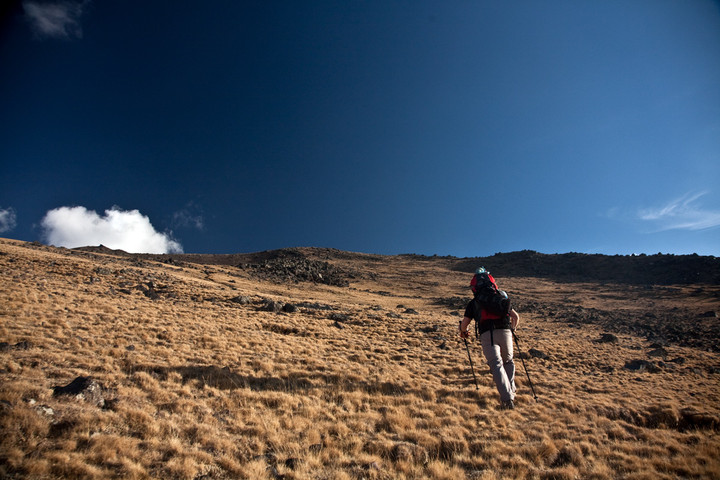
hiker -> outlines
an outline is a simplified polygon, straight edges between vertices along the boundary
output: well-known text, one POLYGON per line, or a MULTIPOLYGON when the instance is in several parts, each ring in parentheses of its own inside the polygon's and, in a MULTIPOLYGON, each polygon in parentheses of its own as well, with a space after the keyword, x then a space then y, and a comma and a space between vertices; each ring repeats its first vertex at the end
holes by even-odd
POLYGON ((483 353, 489 366, 500 397, 502 409, 513 409, 516 389, 514 378, 516 373, 513 358, 512 334, 519 322, 520 316, 514 309, 510 308, 510 303, 506 293, 499 290, 494 279, 484 267, 479 267, 476 272, 471 285, 475 297, 467 305, 464 316, 459 328, 461 338, 468 339, 468 327, 472 319, 476 321, 476 334, 480 337, 483 353))

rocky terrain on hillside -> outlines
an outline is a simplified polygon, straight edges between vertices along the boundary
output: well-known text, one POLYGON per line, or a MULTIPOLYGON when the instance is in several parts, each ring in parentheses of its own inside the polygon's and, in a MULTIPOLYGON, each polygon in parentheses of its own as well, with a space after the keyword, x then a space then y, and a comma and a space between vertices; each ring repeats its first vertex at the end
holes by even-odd
MULTIPOLYGON (((637 335, 662 345, 670 343, 720 351, 720 324, 715 310, 698 309, 695 300, 708 296, 720 302, 720 290, 705 287, 720 285, 720 258, 694 255, 666 255, 612 256, 568 253, 550 255, 529 251, 496 254, 490 257, 462 258, 413 255, 402 255, 398 257, 429 268, 445 268, 470 275, 480 265, 486 265, 498 279, 514 277, 548 279, 561 283, 595 283, 620 285, 628 301, 637 298, 651 299, 660 296, 677 296, 678 302, 670 307, 638 312, 630 305, 616 309, 593 308, 559 301, 530 300, 518 295, 513 304, 521 311, 532 311, 548 319, 558 319, 575 328, 592 323, 612 332, 637 335)), ((165 255, 133 255, 120 251, 112 251, 101 246, 75 249, 79 251, 109 253, 139 260, 144 259, 176 264, 184 262, 235 267, 246 271, 256 278, 282 284, 308 282, 347 287, 355 280, 376 278, 372 263, 393 263, 393 257, 346 252, 324 248, 292 248, 246 254, 216 255, 171 254, 165 255), (372 261, 369 268, 353 268, 353 264, 362 264, 372 261)), ((438 303, 462 309, 467 301, 467 296, 438 299, 438 303)))

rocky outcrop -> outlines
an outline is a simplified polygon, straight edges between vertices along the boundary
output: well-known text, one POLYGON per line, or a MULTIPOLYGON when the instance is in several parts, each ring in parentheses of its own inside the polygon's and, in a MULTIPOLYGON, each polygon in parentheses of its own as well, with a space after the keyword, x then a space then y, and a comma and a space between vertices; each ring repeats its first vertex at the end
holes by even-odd
POLYGON ((357 278, 358 274, 334 266, 328 262, 308 259, 301 255, 266 260, 258 264, 241 264, 237 266, 249 270, 256 277, 276 283, 287 283, 292 284, 300 282, 309 282, 344 287, 349 285, 350 279, 357 278))

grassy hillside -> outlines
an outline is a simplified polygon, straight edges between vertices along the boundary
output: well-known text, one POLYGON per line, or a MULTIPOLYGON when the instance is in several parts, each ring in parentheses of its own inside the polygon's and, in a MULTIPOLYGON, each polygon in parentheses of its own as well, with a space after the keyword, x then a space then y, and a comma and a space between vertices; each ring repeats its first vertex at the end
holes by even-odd
POLYGON ((65 250, 0 238, 0 478, 357 479, 511 479, 720 478, 720 361, 717 312, 720 308, 720 286, 710 283, 634 286, 520 276, 498 276, 499 285, 510 293, 523 319, 517 334, 540 402, 533 400, 521 361, 517 360, 519 393, 516 410, 500 411, 498 397, 476 342, 470 344, 480 389, 475 389, 466 351, 456 334, 471 275, 458 270, 458 259, 354 254, 324 249, 297 249, 244 256, 137 256, 101 249, 65 250), (87 376, 97 387, 81 396, 60 394, 56 389, 87 376))

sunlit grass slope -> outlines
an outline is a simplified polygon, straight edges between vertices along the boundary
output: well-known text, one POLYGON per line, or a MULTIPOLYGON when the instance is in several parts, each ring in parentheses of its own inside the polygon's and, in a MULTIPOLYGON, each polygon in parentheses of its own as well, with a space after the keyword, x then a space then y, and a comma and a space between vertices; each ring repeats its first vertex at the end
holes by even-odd
MULTIPOLYGON (((475 388, 464 345, 457 340, 458 307, 449 307, 447 299, 467 297, 470 274, 451 271, 443 260, 352 254, 326 260, 360 273, 346 288, 288 281, 282 285, 256 279, 249 270, 228 266, 154 262, 144 258, 65 250, 10 240, 0 242, 0 478, 322 479, 521 479, 631 479, 720 478, 720 355, 715 351, 666 344, 662 359, 647 339, 617 332, 618 343, 598 343, 601 334, 613 332, 551 312, 556 305, 573 305, 601 315, 605 311, 641 315, 675 307, 687 296, 686 286, 664 291, 662 296, 609 285, 559 284, 531 278, 499 278, 500 284, 518 300, 523 322, 518 332, 523 351, 536 353, 525 360, 540 401, 534 401, 521 362, 517 360, 519 393, 516 410, 503 411, 476 342, 470 343, 480 389, 475 388), (94 378, 102 388, 103 404, 52 392, 81 376, 94 378), (625 364, 634 360, 652 361, 658 371, 630 370, 625 364), (265 306, 270 300, 289 305, 277 312, 265 306)), ((693 315, 718 308, 718 286, 705 286, 688 311, 680 310, 677 321, 692 321, 693 315)))

